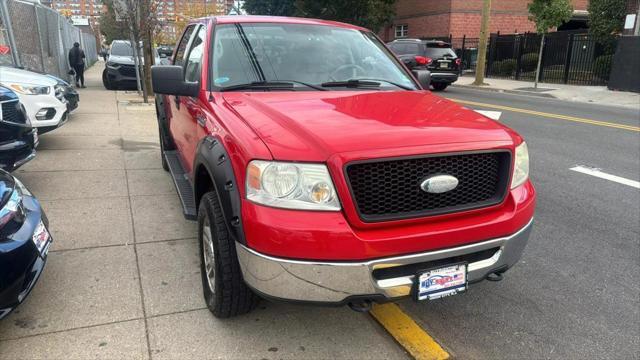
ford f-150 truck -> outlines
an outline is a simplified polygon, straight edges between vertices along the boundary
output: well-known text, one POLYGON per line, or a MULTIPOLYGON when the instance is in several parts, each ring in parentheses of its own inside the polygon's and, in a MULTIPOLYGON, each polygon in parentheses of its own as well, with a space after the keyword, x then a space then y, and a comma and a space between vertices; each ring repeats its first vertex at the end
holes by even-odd
POLYGON ((350 306, 357 310, 366 310, 372 302, 383 302, 411 296, 417 301, 435 299, 467 291, 469 284, 486 279, 497 280, 520 259, 531 231, 535 205, 535 190, 529 179, 528 149, 522 137, 508 127, 427 91, 429 71, 410 72, 371 31, 356 26, 320 20, 275 17, 223 16, 195 20, 188 24, 176 47, 170 65, 154 66, 151 71, 158 118, 163 167, 171 172, 187 218, 197 220, 205 301, 216 317, 229 317, 251 311, 260 297, 290 301, 350 306))

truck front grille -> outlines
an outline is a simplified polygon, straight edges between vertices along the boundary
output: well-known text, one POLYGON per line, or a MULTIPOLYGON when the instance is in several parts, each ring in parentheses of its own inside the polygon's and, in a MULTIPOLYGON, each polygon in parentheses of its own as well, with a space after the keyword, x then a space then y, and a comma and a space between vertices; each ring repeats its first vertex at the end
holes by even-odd
POLYGON ((136 75, 135 65, 121 65, 119 69, 120 74, 124 76, 131 77, 135 77, 136 75))
POLYGON ((506 151, 427 156, 384 160, 376 160, 351 163, 346 166, 347 181, 358 212, 362 220, 366 222, 385 221, 428 216, 474 209, 491 206, 502 202, 506 193, 510 172, 510 152, 506 151), (440 194, 424 192, 421 188, 421 184, 427 177, 444 174, 456 177, 459 182, 455 189, 440 194))

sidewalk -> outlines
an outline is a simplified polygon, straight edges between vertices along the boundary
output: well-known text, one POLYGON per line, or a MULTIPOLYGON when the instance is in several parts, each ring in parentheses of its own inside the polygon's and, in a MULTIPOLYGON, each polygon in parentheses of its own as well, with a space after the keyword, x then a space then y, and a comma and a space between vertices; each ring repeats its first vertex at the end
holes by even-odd
POLYGON ((533 88, 534 84, 533 82, 491 78, 485 78, 485 83, 490 85, 482 87, 471 85, 475 79, 473 76, 462 76, 453 86, 524 95, 548 97, 569 101, 589 103, 601 105, 618 106, 640 109, 640 94, 630 92, 614 91, 610 90, 603 86, 585 86, 542 83, 537 84, 540 91, 524 90, 522 88, 533 88))
POLYGON ((15 312, 0 322, 0 359, 158 359, 219 358, 227 359, 328 358, 403 359, 407 354, 370 316, 354 312, 346 307, 336 308, 297 306, 263 301, 253 313, 233 319, 215 319, 205 305, 202 294, 199 253, 195 223, 185 220, 170 175, 161 168, 160 153, 154 107, 140 105, 136 92, 108 91, 102 87, 101 76, 104 63, 99 62, 86 72, 88 89, 79 89, 80 105, 64 126, 42 136, 36 158, 15 173, 39 199, 48 217, 54 241, 43 274, 29 297, 15 312))

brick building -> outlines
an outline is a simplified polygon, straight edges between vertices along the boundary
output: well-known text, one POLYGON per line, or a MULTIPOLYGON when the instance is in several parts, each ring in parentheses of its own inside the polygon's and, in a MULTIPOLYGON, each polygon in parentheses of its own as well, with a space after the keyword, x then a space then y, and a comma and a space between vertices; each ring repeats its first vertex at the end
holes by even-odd
MULTIPOLYGON (((443 37, 461 37, 465 34, 469 37, 478 37, 480 30, 482 0, 396 0, 396 16, 392 25, 386 27, 380 33, 381 38, 386 41, 401 37, 420 38, 443 37)), ((528 12, 527 5, 531 0, 501 0, 492 2, 490 26, 490 32, 513 33, 521 33, 529 31, 535 31, 535 24, 528 20, 528 12)), ((574 19, 566 27, 570 29, 586 27, 588 0, 573 0, 574 8, 574 19)))
MULTIPOLYGON (((176 30, 174 24, 176 17, 180 15, 184 6, 197 4, 214 13, 227 13, 234 5, 234 0, 155 0, 157 16, 162 31, 167 32, 168 38, 175 37, 176 30)), ((50 7, 69 17, 78 25, 90 25, 96 32, 100 44, 99 23, 99 17, 103 10, 103 5, 102 0, 41 0, 42 4, 50 7)))

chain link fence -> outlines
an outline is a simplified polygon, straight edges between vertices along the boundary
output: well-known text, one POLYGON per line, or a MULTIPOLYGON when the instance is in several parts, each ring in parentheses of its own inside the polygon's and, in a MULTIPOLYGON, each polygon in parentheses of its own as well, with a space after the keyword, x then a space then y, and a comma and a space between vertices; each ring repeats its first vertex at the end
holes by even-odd
POLYGON ((72 47, 74 42, 79 42, 86 55, 85 64, 90 67, 98 58, 96 39, 93 34, 83 32, 78 28, 72 25, 70 21, 57 12, 38 3, 15 0, 0 0, 0 65, 6 65, 22 67, 29 70, 51 74, 67 80, 72 80, 68 74, 69 67, 67 54, 72 47))

